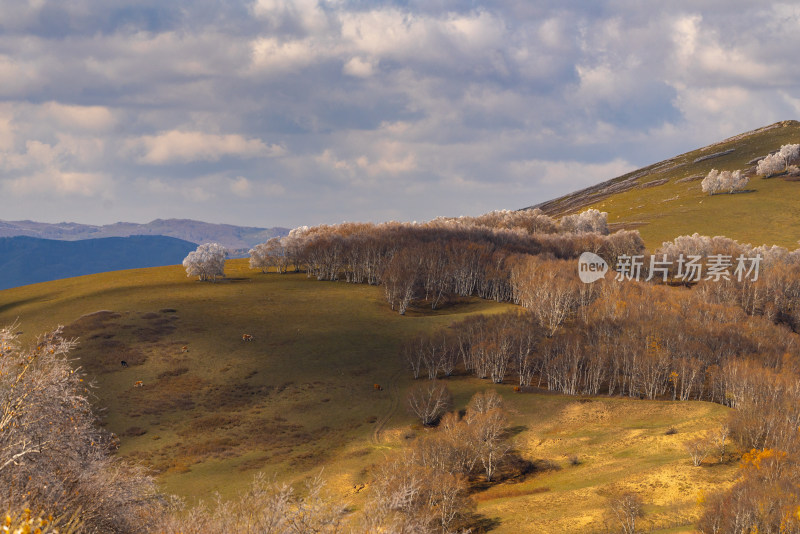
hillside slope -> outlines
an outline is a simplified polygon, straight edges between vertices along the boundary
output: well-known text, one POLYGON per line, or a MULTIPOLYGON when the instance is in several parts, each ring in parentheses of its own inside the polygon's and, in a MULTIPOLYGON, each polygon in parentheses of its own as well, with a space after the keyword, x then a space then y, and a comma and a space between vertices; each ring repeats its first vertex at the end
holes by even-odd
POLYGON ((20 236, 16 237, 0 237, 0 290, 29 284, 109 271, 179 264, 197 245, 188 241, 162 236, 138 236, 66 241, 51 240, 20 236))
POLYGON ((743 170, 753 175, 757 158, 765 156, 782 145, 800 143, 800 121, 784 121, 735 136, 715 144, 677 156, 582 190, 535 206, 555 217, 592 208, 608 212, 612 228, 638 228, 648 248, 657 247, 664 241, 696 232, 708 235, 722 235, 755 245, 775 244, 795 249, 800 235, 800 183, 794 178, 779 176, 767 179, 757 176, 752 176, 746 192, 709 196, 701 191, 700 181, 711 169, 726 170, 743 170))
MULTIPOLYGON (((65 335, 80 338, 74 355, 95 382, 96 405, 103 410, 103 424, 122 438, 119 454, 153 469, 165 491, 207 500, 215 489, 227 496, 245 486, 260 469, 281 481, 298 483, 322 472, 332 491, 358 510, 368 495, 372 466, 425 431, 404 412, 403 397, 412 380, 398 356, 399 344, 420 333, 430 333, 472 314, 518 309, 512 305, 467 298, 438 311, 413 307, 404 318, 388 308, 381 287, 314 281, 303 274, 267 275, 247 269, 247 260, 228 261, 226 281, 214 284, 192 281, 178 266, 105 273, 0 291, 0 325, 19 320, 25 342, 60 323, 68 325, 65 335), (244 332, 254 336, 252 343, 241 340, 244 332)), ((693 468, 682 443, 717 425, 727 416, 727 408, 703 402, 672 402, 570 397, 546 393, 513 393, 513 384, 492 385, 488 381, 460 376, 446 380, 459 410, 477 390, 496 388, 514 411, 511 423, 515 448, 538 467, 533 473, 477 492, 478 510, 493 532, 600 532, 608 493, 633 489, 645 497, 652 526, 691 525, 698 491, 728 486, 736 467, 730 463, 693 468), (571 465, 568 455, 579 456, 580 465, 571 465), (667 435, 665 430, 674 426, 679 433, 667 435)))

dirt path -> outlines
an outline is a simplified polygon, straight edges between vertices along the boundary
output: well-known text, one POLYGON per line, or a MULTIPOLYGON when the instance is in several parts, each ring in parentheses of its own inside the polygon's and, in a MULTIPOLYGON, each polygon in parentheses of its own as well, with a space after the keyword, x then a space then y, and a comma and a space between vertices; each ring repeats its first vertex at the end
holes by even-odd
POLYGON ((380 436, 385 426, 398 410, 399 406, 399 391, 398 380, 404 369, 399 369, 391 375, 386 388, 390 397, 390 406, 386 413, 379 417, 372 434, 372 440, 373 444, 378 444, 380 440, 380 436))

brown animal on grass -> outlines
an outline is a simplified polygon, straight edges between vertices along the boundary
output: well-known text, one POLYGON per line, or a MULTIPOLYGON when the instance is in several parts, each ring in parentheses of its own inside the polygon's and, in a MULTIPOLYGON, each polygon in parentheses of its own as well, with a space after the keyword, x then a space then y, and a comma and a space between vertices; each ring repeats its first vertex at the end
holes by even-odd
POLYGON ((242 336, 242 340, 245 341, 253 341, 253 336, 249 334, 243 334, 242 336))
POLYGON ((181 348, 181 352, 184 353, 188 352, 189 350, 188 346, 182 346, 181 348))
POLYGON ((519 386, 514 386, 513 391, 516 392, 521 392, 521 387, 519 386))
POLYGON ((137 381, 134 383, 134 387, 143 387, 143 382, 141 381, 137 381))
POLYGON ((376 383, 375 385, 374 383, 374 390, 381 391, 383 390, 382 386, 376 383))

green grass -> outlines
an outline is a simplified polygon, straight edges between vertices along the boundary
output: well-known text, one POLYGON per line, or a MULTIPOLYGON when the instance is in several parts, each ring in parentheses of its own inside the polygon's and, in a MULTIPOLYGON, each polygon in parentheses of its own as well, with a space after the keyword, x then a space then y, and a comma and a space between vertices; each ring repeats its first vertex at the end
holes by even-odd
POLYGON ((707 174, 711 169, 726 170, 744 170, 752 166, 747 163, 756 157, 763 156, 785 144, 800 143, 800 122, 787 120, 778 127, 754 132, 672 158, 669 162, 662 162, 627 174, 614 180, 621 180, 648 170, 646 175, 638 179, 639 185, 658 180, 669 180, 664 184, 646 188, 636 188, 595 201, 588 199, 581 203, 582 192, 577 192, 547 203, 546 212, 560 215, 565 213, 560 207, 576 201, 582 206, 578 209, 570 208, 566 212, 596 208, 609 213, 609 222, 618 227, 638 228, 649 250, 680 235, 690 235, 696 232, 707 235, 722 235, 754 245, 773 244, 795 248, 800 237, 800 182, 791 182, 779 177, 770 178, 752 177, 747 188, 752 192, 709 196, 701 191, 700 181, 678 182, 682 178, 707 174), (700 162, 693 163, 699 157, 724 151, 734 149, 732 153, 700 162))
MULTIPOLYGON (((152 467, 163 490, 190 498, 209 498, 213 490, 228 496, 245 487, 260 469, 278 480, 297 483, 322 471, 333 491, 359 509, 368 491, 354 492, 354 485, 370 482, 370 467, 423 431, 404 411, 401 399, 411 380, 397 356, 399 343, 418 333, 434 331, 470 314, 503 312, 514 306, 467 298, 437 312, 413 307, 404 318, 389 310, 380 287, 313 281, 302 275, 266 275, 247 269, 246 260, 231 260, 227 267, 228 280, 214 284, 191 281, 179 266, 100 274, 0 291, 0 323, 9 324, 19 317, 24 341, 59 324, 67 324, 67 334, 81 340, 74 355, 96 383, 95 402, 108 429, 121 436, 119 455, 152 467), (254 342, 242 342, 244 332, 254 336, 254 342)), ((736 469, 731 465, 692 468, 681 442, 725 418, 726 408, 706 403, 680 403, 604 398, 584 400, 552 394, 514 394, 511 383, 498 386, 474 378, 458 377, 447 380, 458 408, 463 408, 473 392, 495 386, 513 408, 514 445, 524 458, 559 469, 538 471, 524 480, 499 484, 476 494, 479 513, 498 522, 494 532, 590 532, 602 517, 607 493, 619 488, 642 492, 655 520, 674 512, 690 518, 697 511, 693 503, 699 489, 728 486, 736 469), (567 455, 577 453, 582 463, 571 467, 567 455), (663 435, 671 425, 678 429, 677 435, 663 435)))

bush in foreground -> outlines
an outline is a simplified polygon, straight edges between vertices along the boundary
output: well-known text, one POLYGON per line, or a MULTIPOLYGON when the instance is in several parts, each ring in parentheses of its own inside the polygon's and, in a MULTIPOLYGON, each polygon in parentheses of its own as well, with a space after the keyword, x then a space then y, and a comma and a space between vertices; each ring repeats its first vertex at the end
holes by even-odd
POLYGON ((46 514, 52 513, 64 517, 74 517, 82 522, 81 532, 111 532, 128 533, 145 532, 142 518, 151 516, 160 506, 153 481, 139 469, 115 460, 110 455, 110 435, 97 426, 89 400, 89 387, 81 370, 72 367, 67 355, 76 343, 62 338, 60 328, 39 338, 35 345, 26 349, 21 347, 16 338, 16 325, 0 329, 0 496, 12 523, 37 525, 39 514, 43 514, 51 529, 53 522, 46 514), (29 512, 11 514, 27 505, 29 512))

